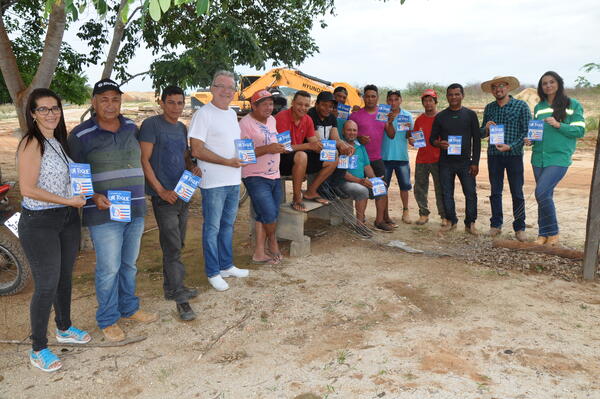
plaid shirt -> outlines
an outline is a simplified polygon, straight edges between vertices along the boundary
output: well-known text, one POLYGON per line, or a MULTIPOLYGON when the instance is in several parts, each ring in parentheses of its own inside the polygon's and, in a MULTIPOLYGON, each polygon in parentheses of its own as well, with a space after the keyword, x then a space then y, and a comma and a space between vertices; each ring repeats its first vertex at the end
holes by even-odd
POLYGON ((497 101, 487 104, 484 111, 483 121, 481 127, 481 137, 484 138, 489 135, 485 132, 485 126, 489 120, 504 126, 504 140, 506 144, 510 145, 511 149, 505 152, 501 152, 492 145, 488 146, 488 156, 508 156, 523 155, 523 140, 527 135, 528 127, 528 123, 531 118, 531 112, 528 105, 523 101, 515 99, 509 95, 509 102, 502 107, 498 105, 497 101))

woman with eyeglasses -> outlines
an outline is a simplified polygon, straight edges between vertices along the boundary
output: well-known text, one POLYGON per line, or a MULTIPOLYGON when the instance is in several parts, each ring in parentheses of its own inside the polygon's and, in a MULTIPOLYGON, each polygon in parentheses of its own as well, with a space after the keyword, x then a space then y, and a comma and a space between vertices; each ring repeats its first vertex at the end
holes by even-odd
POLYGON ((556 246, 559 241, 559 230, 553 198, 554 189, 564 176, 572 162, 572 156, 576 147, 576 140, 584 136, 585 132, 585 121, 583 108, 577 100, 568 97, 564 92, 564 81, 556 72, 548 71, 542 75, 538 84, 537 91, 540 101, 534 108, 534 119, 543 121, 543 131, 541 141, 524 140, 526 145, 533 145, 531 161, 536 182, 535 197, 538 204, 538 237, 535 241, 538 245, 556 246))
POLYGON ((56 338, 61 343, 87 343, 92 339, 88 333, 72 326, 70 317, 72 270, 79 249, 80 233, 80 223, 78 211, 86 202, 84 196, 73 196, 70 183, 69 164, 71 160, 68 155, 67 134, 60 98, 50 89, 35 89, 28 98, 26 116, 27 130, 19 144, 17 152, 17 162, 20 189, 22 196, 22 211, 18 227, 19 239, 30 264, 35 286, 30 306, 32 350, 29 355, 32 365, 46 372, 56 371, 62 367, 61 361, 47 346, 47 330, 51 307, 55 306, 56 338))

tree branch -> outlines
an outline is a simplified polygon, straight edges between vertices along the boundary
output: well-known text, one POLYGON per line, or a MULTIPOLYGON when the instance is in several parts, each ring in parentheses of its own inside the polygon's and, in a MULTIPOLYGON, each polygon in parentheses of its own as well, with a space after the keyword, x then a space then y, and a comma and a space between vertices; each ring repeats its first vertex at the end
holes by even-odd
POLYGON ((16 104, 18 94, 25 89, 25 84, 20 73, 15 55, 2 18, 0 18, 0 69, 9 93, 14 103, 16 104))
POLYGON ((113 36, 104 66, 104 68, 101 77, 102 79, 109 78, 112 73, 116 57, 118 53, 120 47, 124 32, 125 28, 125 24, 120 16, 128 0, 121 0, 117 13, 114 30, 113 31, 113 36))
POLYGON ((128 29, 131 24, 133 20, 134 15, 140 10, 144 7, 140 6, 136 8, 135 8, 129 16, 127 20, 127 22, 125 26, 125 30, 128 29))
POLYGON ((29 88, 34 88, 41 87, 48 88, 51 82, 58 63, 62 41, 66 24, 65 1, 54 2, 48 23, 48 27, 41 59, 38 68, 29 88))

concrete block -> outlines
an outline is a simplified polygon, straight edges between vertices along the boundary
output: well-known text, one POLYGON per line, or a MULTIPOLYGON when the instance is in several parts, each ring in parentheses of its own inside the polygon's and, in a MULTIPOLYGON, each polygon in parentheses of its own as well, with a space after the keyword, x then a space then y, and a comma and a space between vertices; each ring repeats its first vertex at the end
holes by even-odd
POLYGON ((295 240, 291 242, 290 249, 290 256, 295 257, 301 257, 305 256, 310 255, 310 247, 311 239, 307 236, 303 236, 302 240, 295 240))
POLYGON ((280 211, 277 226, 276 234, 278 238, 280 238, 295 241, 301 241, 304 236, 304 223, 307 217, 306 213, 294 211, 288 204, 282 204, 280 207, 280 211))

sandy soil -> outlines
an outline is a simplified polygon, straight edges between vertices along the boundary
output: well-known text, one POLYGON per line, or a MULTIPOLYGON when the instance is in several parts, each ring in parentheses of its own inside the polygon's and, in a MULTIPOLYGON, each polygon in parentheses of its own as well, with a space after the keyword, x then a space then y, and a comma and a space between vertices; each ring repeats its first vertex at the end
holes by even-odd
MULTIPOLYGON (((162 298, 161 256, 153 216, 148 214, 139 262, 138 291, 145 309, 159 312, 161 320, 151 325, 119 322, 129 336, 146 336, 145 341, 119 348, 55 348, 65 363, 62 370, 49 376, 27 364, 26 346, 0 345, 0 398, 36 397, 42 395, 53 398, 139 397, 228 398, 522 398, 600 398, 600 385, 597 376, 600 371, 600 297, 597 284, 579 281, 580 262, 491 248, 489 238, 466 236, 461 229, 446 236, 437 235, 437 217, 424 226, 403 225, 392 234, 377 234, 373 240, 361 240, 344 227, 329 227, 318 221, 311 221, 307 232, 313 237, 312 256, 286 259, 281 266, 271 267, 251 265, 248 235, 248 204, 243 205, 238 216, 235 245, 236 265, 252 269, 250 278, 231 281, 231 289, 223 294, 209 289, 202 271, 199 198, 192 203, 192 214, 184 257, 188 272, 187 285, 200 287, 201 295, 191 302, 199 318, 187 324, 178 320, 174 304, 162 298), (384 245, 391 240, 401 240, 426 252, 414 256, 384 245)), ((583 247, 593 152, 578 149, 573 166, 555 193, 564 244, 579 250, 583 247)), ((77 326, 89 330, 96 342, 104 342, 94 320, 96 303, 93 288, 94 253, 82 252, 78 260, 74 280, 73 319, 77 326)), ((16 296, 0 298, 0 339, 25 340, 29 333, 28 308, 32 285, 16 296)), ((14 149, 17 141, 6 130, 0 134, 0 160, 6 179, 14 179, 14 149)), ((489 215, 487 171, 483 160, 478 181, 480 231, 487 230, 489 215)), ((526 188, 529 234, 534 238, 537 225, 531 168, 527 167, 526 188)), ((510 196, 505 194, 505 236, 510 239, 510 196)), ((392 186, 392 214, 399 216, 400 206, 397 186, 392 186)), ((464 203, 457 187, 458 215, 464 214, 464 203)), ((411 210, 416 217, 416 207, 411 197, 411 210)))

